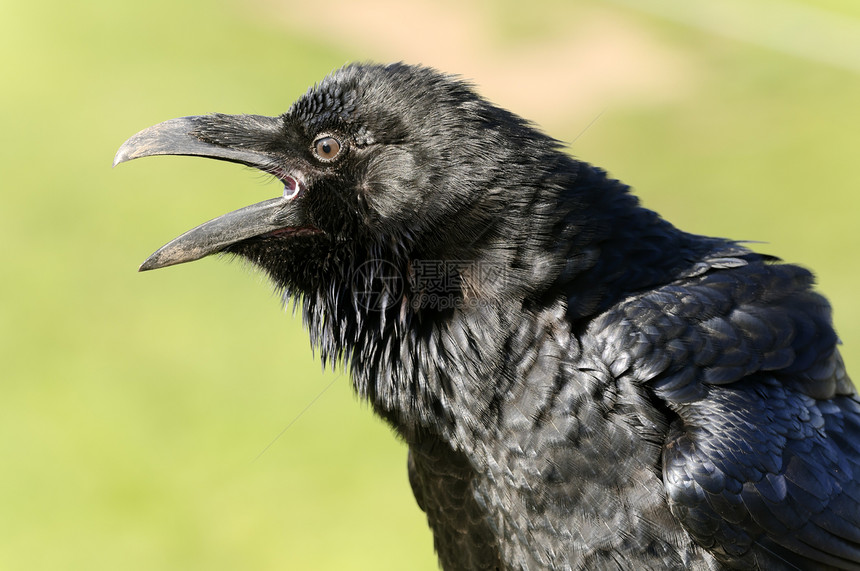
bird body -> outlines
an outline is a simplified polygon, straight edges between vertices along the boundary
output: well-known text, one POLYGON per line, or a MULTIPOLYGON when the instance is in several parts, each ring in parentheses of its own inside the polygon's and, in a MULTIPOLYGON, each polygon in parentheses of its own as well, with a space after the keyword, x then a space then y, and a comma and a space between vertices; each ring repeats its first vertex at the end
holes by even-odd
POLYGON ((140 269, 153 269, 223 252, 247 258, 266 271, 286 298, 299 298, 310 335, 324 362, 348 365, 355 389, 409 444, 409 478, 419 505, 426 513, 444 569, 860 569, 860 402, 841 362, 826 300, 814 291, 810 272, 756 253, 736 242, 684 233, 640 205, 627 186, 561 151, 559 145, 518 117, 485 101, 463 82, 424 67, 348 65, 313 88, 280 117, 214 115, 171 120, 134 135, 118 152, 116 162, 157 154, 186 154, 239 162, 274 175, 284 183, 284 196, 236 211, 191 230, 153 254, 140 269))

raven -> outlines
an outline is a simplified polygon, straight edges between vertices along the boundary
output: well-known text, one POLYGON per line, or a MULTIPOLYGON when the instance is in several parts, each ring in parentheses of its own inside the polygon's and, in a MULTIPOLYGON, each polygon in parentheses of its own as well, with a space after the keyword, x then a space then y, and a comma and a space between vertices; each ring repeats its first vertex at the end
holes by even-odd
POLYGON ((418 504, 426 513, 441 566, 446 569, 860 569, 860 401, 841 361, 827 301, 814 290, 810 271, 754 252, 739 242, 685 233, 641 205, 626 186, 602 170, 568 156, 557 142, 514 114, 491 104, 462 80, 429 68, 401 64, 351 64, 330 74, 278 117, 217 114, 173 119, 141 131, 121 145, 114 164, 149 155, 193 155, 241 163, 274 176, 284 184, 284 194, 204 223, 160 248, 139 267, 148 271, 221 252, 245 258, 264 270, 284 297, 300 303, 310 338, 325 364, 348 366, 355 390, 409 444, 408 475, 418 504))

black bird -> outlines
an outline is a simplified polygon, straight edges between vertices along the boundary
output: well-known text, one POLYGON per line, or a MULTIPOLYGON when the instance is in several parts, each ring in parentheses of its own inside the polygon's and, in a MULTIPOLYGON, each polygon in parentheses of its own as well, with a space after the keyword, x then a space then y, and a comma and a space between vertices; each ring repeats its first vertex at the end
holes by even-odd
POLYGON ((513 114, 489 103, 462 81, 427 68, 396 65, 349 65, 328 76, 278 117, 214 115, 173 119, 135 134, 119 150, 114 163, 160 154, 204 156, 252 166, 283 181, 284 195, 213 219, 172 241, 143 262, 141 271, 164 267, 221 252, 246 258, 266 271, 286 299, 299 299, 310 338, 326 363, 347 365, 357 392, 409 443, 408 473, 418 504, 426 513, 444 569, 860 569, 860 402, 840 358, 827 301, 814 291, 811 272, 750 250, 735 241, 684 233, 641 205, 627 188, 600 169, 566 155, 558 143, 513 114))

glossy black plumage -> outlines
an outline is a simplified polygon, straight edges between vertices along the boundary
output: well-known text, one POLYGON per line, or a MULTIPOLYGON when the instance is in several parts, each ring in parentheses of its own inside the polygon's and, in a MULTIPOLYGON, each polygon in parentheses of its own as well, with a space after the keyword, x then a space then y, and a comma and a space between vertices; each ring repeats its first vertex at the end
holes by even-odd
POLYGON ((189 261, 219 251, 245 257, 264 269, 287 298, 299 299, 312 341, 325 361, 349 365, 355 389, 409 443, 409 477, 419 505, 426 513, 444 569, 860 569, 860 403, 839 356, 827 301, 813 290, 809 271, 753 252, 733 241, 684 233, 641 206, 626 186, 562 152, 559 145, 514 115, 483 100, 461 81, 426 68, 401 65, 350 65, 327 77, 278 118, 220 115, 177 119, 140 132, 119 150, 117 162, 154 154, 189 154, 234 161, 260 168, 284 181, 286 195, 208 223, 171 242, 143 265, 148 269, 189 261))

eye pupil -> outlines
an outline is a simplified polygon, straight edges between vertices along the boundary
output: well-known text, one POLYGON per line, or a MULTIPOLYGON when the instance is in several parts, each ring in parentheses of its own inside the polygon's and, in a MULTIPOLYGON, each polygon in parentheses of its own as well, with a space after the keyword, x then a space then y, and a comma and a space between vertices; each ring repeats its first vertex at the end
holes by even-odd
POLYGON ((332 160, 338 156, 341 150, 341 145, 339 141, 333 137, 327 136, 319 139, 315 142, 314 151, 318 158, 324 161, 328 161, 332 160))

